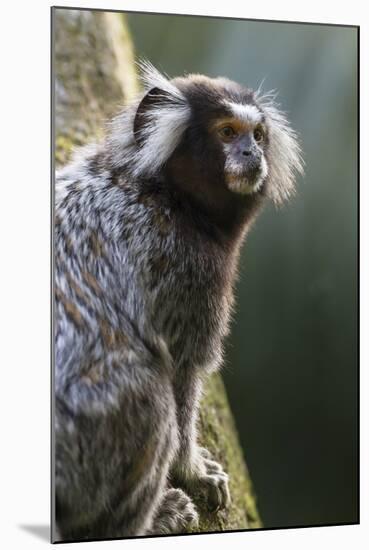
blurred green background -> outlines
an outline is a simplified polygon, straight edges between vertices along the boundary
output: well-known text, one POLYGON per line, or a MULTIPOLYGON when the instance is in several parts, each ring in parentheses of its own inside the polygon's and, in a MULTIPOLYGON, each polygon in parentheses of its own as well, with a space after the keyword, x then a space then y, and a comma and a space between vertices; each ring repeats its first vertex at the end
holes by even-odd
POLYGON ((269 204, 250 233, 241 260, 240 278, 237 288, 237 310, 228 343, 224 376, 232 408, 257 495, 259 508, 265 527, 312 525, 357 521, 357 336, 357 252, 358 246, 357 223, 358 179, 357 168, 357 28, 233 20, 184 16, 127 14, 137 55, 145 57, 172 77, 187 72, 201 72, 211 76, 223 75, 255 88, 264 80, 263 89, 277 89, 279 101, 300 136, 306 164, 306 176, 298 181, 298 195, 279 211, 269 204))

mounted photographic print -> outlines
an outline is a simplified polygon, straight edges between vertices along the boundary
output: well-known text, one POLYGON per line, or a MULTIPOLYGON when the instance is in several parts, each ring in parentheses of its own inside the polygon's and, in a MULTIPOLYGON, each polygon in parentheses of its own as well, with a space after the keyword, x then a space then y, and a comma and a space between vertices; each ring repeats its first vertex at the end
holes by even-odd
POLYGON ((238 531, 280 528, 358 523, 357 357, 358 323, 358 27, 64 8, 52 8, 53 243, 52 536, 52 542, 64 542, 238 531))

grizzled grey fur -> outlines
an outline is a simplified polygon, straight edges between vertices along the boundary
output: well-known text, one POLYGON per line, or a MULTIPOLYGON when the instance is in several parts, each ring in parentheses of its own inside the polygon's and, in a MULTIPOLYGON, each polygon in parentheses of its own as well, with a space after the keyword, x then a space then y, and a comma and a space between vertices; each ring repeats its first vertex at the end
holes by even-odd
POLYGON ((279 203, 292 193, 295 173, 303 170, 295 134, 270 95, 263 95, 223 78, 211 79, 197 74, 170 80, 145 63, 142 68, 145 91, 110 124, 103 142, 83 150, 56 176, 55 251, 55 465, 56 519, 60 540, 74 540, 182 532, 197 525, 198 515, 190 496, 192 489, 203 488, 214 511, 229 504, 228 475, 196 441, 196 424, 203 379, 221 365, 223 340, 228 331, 240 245, 266 197, 279 203))

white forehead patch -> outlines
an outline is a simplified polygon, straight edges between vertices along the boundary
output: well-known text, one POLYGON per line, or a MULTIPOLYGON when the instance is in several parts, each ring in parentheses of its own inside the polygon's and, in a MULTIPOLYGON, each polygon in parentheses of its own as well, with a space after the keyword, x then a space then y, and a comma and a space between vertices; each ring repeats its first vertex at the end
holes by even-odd
POLYGON ((232 112, 234 116, 243 121, 253 124, 258 124, 262 119, 262 114, 256 106, 248 104, 243 104, 231 102, 227 101, 226 103, 228 107, 230 107, 232 112))

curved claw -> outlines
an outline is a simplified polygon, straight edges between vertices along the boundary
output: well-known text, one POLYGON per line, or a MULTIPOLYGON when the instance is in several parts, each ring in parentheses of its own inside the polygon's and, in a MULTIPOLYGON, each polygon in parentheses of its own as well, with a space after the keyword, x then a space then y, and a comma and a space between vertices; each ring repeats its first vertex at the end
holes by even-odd
POLYGON ((228 507, 230 503, 230 495, 228 485, 228 476, 223 472, 217 472, 203 476, 200 480, 202 487, 206 491, 209 503, 212 509, 217 510, 228 507))

